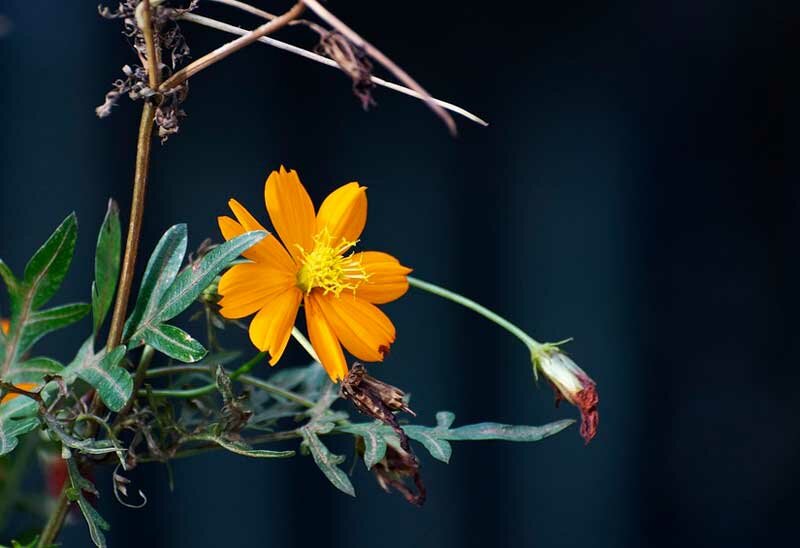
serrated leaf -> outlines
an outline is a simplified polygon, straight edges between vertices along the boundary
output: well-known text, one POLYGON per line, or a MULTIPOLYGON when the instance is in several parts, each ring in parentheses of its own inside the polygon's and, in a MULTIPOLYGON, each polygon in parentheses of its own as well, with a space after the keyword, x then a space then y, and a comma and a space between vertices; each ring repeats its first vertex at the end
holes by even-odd
POLYGON ((452 447, 449 442, 439 436, 441 433, 432 428, 420 426, 405 426, 403 428, 409 438, 416 440, 424 446, 434 458, 443 462, 448 463, 452 454, 452 447))
POLYGON ((64 368, 62 364, 48 357, 36 357, 25 361, 15 363, 9 371, 6 377, 6 380, 15 384, 24 383, 41 383, 46 375, 57 375, 61 373, 64 368))
POLYGON ((207 353, 203 345, 193 338, 186 332, 176 327, 165 324, 160 324, 159 326, 146 329, 140 334, 144 342, 159 351, 168 356, 185 363, 193 363, 198 361, 204 357, 207 353))
POLYGON ((346 459, 342 456, 333 454, 322 442, 319 438, 314 426, 308 425, 300 429, 303 439, 303 444, 309 449, 314 460, 317 465, 330 482, 339 490, 351 496, 355 497, 355 490, 348 476, 338 465, 346 459))
POLYGON ((19 396, 0 405, 0 455, 6 454, 14 450, 18 443, 18 437, 33 430, 38 427, 39 421, 36 415, 38 407, 36 402, 29 398, 23 396, 19 396))
POLYGON ((107 212, 99 231, 96 248, 94 271, 95 279, 92 286, 92 304, 94 333, 96 334, 104 321, 112 303, 120 271, 121 237, 121 231, 118 206, 114 200, 109 200, 107 212))
POLYGON ((208 253, 197 263, 185 269, 179 274, 162 299, 157 313, 151 324, 165 322, 177 316, 192 304, 199 295, 213 280, 217 275, 242 253, 264 238, 267 233, 263 231, 254 231, 243 234, 225 242, 208 253))
POLYGON ((97 494, 97 490, 92 483, 81 475, 73 458, 66 459, 69 482, 72 488, 70 492, 82 513, 88 526, 91 538, 94 544, 99 548, 106 548, 107 544, 103 531, 110 531, 110 526, 90 503, 86 499, 83 494, 84 491, 95 494, 97 494))
POLYGON ((532 426, 512 425, 488 422, 464 426, 451 430, 446 434, 450 440, 498 440, 518 442, 534 442, 555 434, 563 430, 575 422, 571 419, 564 419, 540 426, 532 426))
POLYGON ((68 384, 74 382, 75 378, 79 377, 94 387, 97 391, 106 407, 116 412, 122 409, 132 394, 133 388, 133 380, 127 370, 118 365, 126 353, 126 347, 122 345, 118 346, 109 353, 104 349, 95 354, 93 347, 94 342, 91 336, 82 346, 73 361, 63 370, 62 375, 68 384))
POLYGON ((179 224, 173 226, 163 234, 148 262, 134 308, 124 327, 123 341, 125 341, 137 330, 144 319, 153 317, 164 294, 174 282, 186 252, 188 241, 186 224, 179 224))
POLYGON ((54 295, 61 285, 71 263, 77 236, 77 221, 74 211, 56 229, 44 244, 37 251, 25 267, 23 282, 31 293, 30 308, 35 310, 42 306, 54 295))
POLYGON ((364 445, 364 453, 363 458, 366 468, 370 469, 384 458, 387 450, 386 431, 385 433, 383 423, 377 422, 369 424, 354 424, 341 429, 341 431, 357 435, 362 438, 364 445))
POLYGON ((47 334, 56 330, 64 328, 82 319, 90 310, 90 305, 83 303, 73 303, 31 313, 24 325, 17 349, 17 354, 22 355, 40 339, 47 334))
POLYGON ((39 424, 39 420, 34 416, 29 418, 4 420, 0 418, 0 456, 9 453, 15 449, 18 444, 18 437, 37 428, 39 424))

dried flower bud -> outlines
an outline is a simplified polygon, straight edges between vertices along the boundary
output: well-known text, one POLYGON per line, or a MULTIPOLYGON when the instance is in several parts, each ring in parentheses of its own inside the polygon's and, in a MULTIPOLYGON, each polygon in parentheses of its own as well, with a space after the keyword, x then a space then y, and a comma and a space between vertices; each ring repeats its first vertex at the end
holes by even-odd
POLYGON ((353 83, 353 92, 360 101, 365 111, 376 104, 370 93, 375 84, 372 80, 372 71, 373 67, 365 52, 340 33, 335 31, 321 33, 320 43, 317 47, 318 52, 336 61, 339 66, 351 79, 353 83))
POLYGON ((392 488, 396 489, 411 505, 422 506, 426 499, 426 489, 421 477, 419 463, 413 454, 388 446, 384 459, 377 463, 372 469, 378 483, 385 492, 390 493, 392 488), (416 488, 415 493, 406 483, 407 478, 411 480, 416 488))
POLYGON ((581 423, 580 432, 587 444, 593 439, 596 434, 599 422, 599 414, 597 408, 599 400, 595 382, 565 354, 560 351, 556 346, 545 345, 540 349, 535 350, 532 357, 534 365, 550 382, 556 393, 556 405, 563 399, 578 407, 581 413, 581 423))
POLYGON ((341 382, 340 391, 341 397, 351 401, 358 411, 365 415, 370 416, 392 427, 400 439, 401 447, 414 458, 406 435, 394 415, 394 411, 403 411, 415 416, 417 415, 407 406, 405 399, 406 394, 398 388, 383 382, 367 374, 365 366, 359 362, 355 362, 346 376, 341 382))

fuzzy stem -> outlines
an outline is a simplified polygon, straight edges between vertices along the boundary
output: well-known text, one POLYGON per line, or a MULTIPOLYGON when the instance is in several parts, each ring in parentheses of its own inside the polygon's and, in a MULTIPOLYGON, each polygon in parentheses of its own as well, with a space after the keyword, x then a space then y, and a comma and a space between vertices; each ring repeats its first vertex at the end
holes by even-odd
POLYGON ((531 337, 516 325, 487 308, 470 299, 452 291, 428 282, 409 276, 408 281, 411 286, 428 292, 456 303, 469 309, 488 319, 506 330, 515 336, 527 346, 532 351, 543 346, 543 345, 531 337))

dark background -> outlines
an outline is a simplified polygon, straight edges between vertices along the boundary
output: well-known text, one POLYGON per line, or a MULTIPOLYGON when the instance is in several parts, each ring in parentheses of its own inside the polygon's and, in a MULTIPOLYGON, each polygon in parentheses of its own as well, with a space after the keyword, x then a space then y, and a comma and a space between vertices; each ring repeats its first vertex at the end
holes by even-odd
MULTIPOLYGON (((549 2, 501 3, 411 0, 399 3, 332 2, 331 8, 410 71, 435 95, 474 110, 492 123, 485 129, 459 119, 460 135, 454 140, 419 101, 377 90, 378 109, 363 113, 343 74, 258 44, 193 78, 182 132, 155 150, 141 250, 146 254, 169 225, 188 221, 193 244, 217 233, 215 218, 233 195, 263 218, 263 181, 281 163, 297 169, 316 202, 341 183, 356 180, 369 187, 370 213, 363 247, 391 251, 424 278, 462 292, 505 314, 542 341, 574 337, 567 350, 598 382, 601 398, 601 431, 587 448, 575 428, 537 444, 457 443, 450 466, 424 458, 430 501, 420 510, 382 492, 359 464, 353 477, 359 496, 353 500, 332 489, 308 457, 268 463, 219 454, 174 463, 175 491, 170 494, 163 466, 140 467, 134 479, 151 498, 146 510, 125 510, 111 497, 110 470, 100 472, 101 511, 113 524, 110 546, 221 546, 225 545, 439 547, 484 546, 751 546, 793 539, 800 439, 796 425, 798 268, 797 244, 800 186, 785 173, 784 139, 788 76, 798 69, 798 20, 775 3, 684 0, 665 2, 549 2)), ((14 26, 0 41, 0 235, 0 255, 17 270, 69 210, 76 210, 82 227, 75 262, 60 299, 88 299, 93 243, 109 195, 128 211, 139 106, 124 100, 109 119, 97 120, 93 112, 123 64, 135 61, 116 23, 99 19, 94 1, 0 0, 0 10, 14 26)), ((381 377, 414 392, 414 407, 426 424, 440 408, 454 410, 459 424, 483 420, 535 424, 577 415, 572 407, 553 408, 550 389, 534 386, 525 349, 503 330, 442 300, 414 291, 388 308, 400 335, 381 377)), ((227 35, 184 24, 195 57, 224 42, 227 35)), ((201 12, 253 28, 257 22, 216 6, 203 6, 201 12)), ((77 330, 52 340, 51 350, 66 359, 73 351, 77 330)), ((85 525, 77 523, 63 537, 66 546, 87 546, 85 525)), ((308 45, 306 34, 293 29, 281 36, 308 45)), ((293 349, 283 363, 303 363, 303 353, 293 349)), ((261 0, 254 4, 277 11, 288 4, 261 0)))

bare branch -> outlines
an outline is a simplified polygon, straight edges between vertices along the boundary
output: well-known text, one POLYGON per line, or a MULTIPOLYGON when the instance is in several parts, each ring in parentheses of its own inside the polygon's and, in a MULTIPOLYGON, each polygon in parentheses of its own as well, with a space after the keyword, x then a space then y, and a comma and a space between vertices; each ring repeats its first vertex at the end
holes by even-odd
POLYGON ((429 106, 444 122, 452 135, 456 135, 457 131, 455 123, 451 116, 439 105, 435 102, 428 92, 405 71, 379 50, 372 45, 325 8, 316 0, 302 0, 304 4, 328 24, 343 35, 355 45, 360 48, 368 55, 374 59, 395 75, 405 85, 419 93, 421 97, 429 106))
POLYGON ((304 11, 305 7, 302 1, 296 4, 287 12, 252 31, 222 46, 191 63, 173 75, 159 87, 159 91, 166 91, 181 84, 194 75, 241 49, 255 42, 262 37, 278 30, 300 15, 304 11))
MULTIPOLYGON (((280 49, 333 68, 340 69, 339 65, 331 59, 300 47, 265 36, 257 40, 262 43, 280 49)), ((197 24, 225 32, 242 36, 247 35, 249 31, 232 25, 209 18, 189 13, 186 13, 180 16, 180 20, 197 24)), ((488 122, 468 111, 454 104, 435 98, 430 98, 433 102, 445 109, 449 110, 483 126, 489 126, 488 122)), ((418 99, 425 100, 425 97, 416 91, 406 87, 371 75, 371 81, 378 85, 418 99)), ((212 0, 227 3, 233 0, 212 0)))

